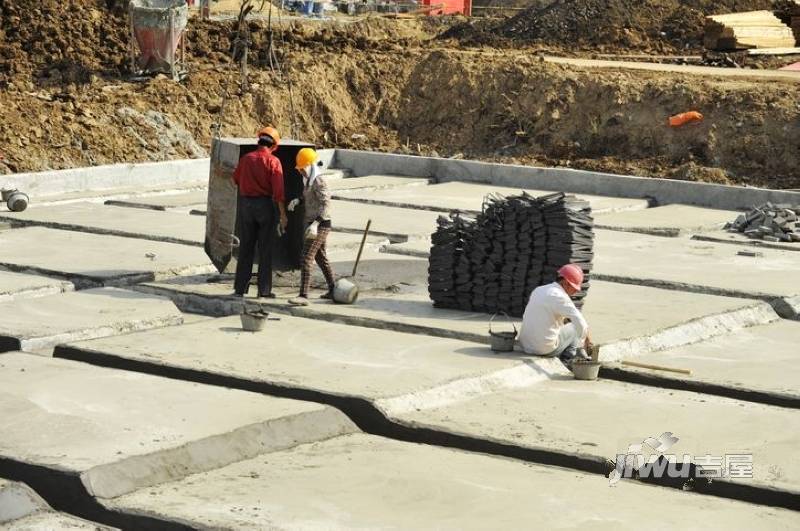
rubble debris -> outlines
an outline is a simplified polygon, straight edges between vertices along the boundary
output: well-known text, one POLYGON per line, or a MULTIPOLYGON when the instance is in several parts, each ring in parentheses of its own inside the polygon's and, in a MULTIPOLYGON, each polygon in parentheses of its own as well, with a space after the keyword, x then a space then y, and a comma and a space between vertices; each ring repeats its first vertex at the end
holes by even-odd
POLYGON ((754 48, 790 48, 795 46, 795 38, 791 28, 784 23, 770 11, 765 10, 721 15, 714 15, 706 17, 704 45, 709 50, 732 50, 754 48))
POLYGON ((743 233, 750 238, 774 242, 800 242, 800 205, 774 204, 769 202, 754 208, 750 212, 741 214, 732 222, 726 224, 724 228, 729 231, 743 233))
POLYGON ((504 197, 496 194, 485 197, 482 213, 472 220, 459 213, 439 217, 437 231, 433 234, 429 265, 429 294, 436 307, 493 313, 503 312, 521 317, 532 289, 556 280, 558 268, 568 263, 578 264, 584 271, 585 279, 580 292, 572 297, 577 306, 581 307, 589 287, 593 256, 593 220, 589 203, 567 194, 557 193, 536 198, 524 192, 518 196, 504 197))

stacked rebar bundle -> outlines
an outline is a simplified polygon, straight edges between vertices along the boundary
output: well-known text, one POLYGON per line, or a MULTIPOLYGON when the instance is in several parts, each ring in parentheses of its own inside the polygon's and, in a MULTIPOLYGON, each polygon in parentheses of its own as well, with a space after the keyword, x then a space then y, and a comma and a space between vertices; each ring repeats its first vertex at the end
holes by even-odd
POLYGON ((580 307, 587 293, 593 254, 593 220, 589 203, 561 192, 536 198, 524 193, 518 196, 507 197, 492 195, 485 197, 482 212, 474 220, 459 214, 439 218, 437 230, 433 235, 429 266, 429 295, 437 307, 494 313, 503 311, 513 316, 521 316, 532 289, 556 280, 558 267, 574 262, 582 267, 586 276, 582 291, 572 298, 580 307))

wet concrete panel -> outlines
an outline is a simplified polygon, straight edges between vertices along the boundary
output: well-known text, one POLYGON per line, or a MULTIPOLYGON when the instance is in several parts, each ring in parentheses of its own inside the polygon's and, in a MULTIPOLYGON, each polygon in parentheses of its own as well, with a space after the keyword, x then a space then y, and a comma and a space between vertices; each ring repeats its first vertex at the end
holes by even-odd
POLYGON ((398 442, 365 435, 351 435, 275 453, 151 489, 142 490, 104 503, 115 510, 148 514, 169 521, 189 522, 193 527, 221 529, 384 529, 533 529, 545 522, 548 529, 640 529, 643 521, 651 521, 654 506, 672 508, 658 513, 657 524, 666 528, 692 528, 701 520, 726 528, 765 528, 790 529, 800 524, 798 513, 624 482, 611 489, 605 477, 422 445, 398 442))
POLYGON ((183 322, 182 314, 169 299, 116 288, 96 288, 82 291, 0 303, 0 351, 16 350, 35 351, 52 349, 59 342, 93 338, 126 333, 138 330, 179 324, 183 322))
POLYGON ((29 227, 0 232, 0 247, 9 250, 0 256, 0 267, 16 271, 50 274, 73 281, 78 286, 108 284, 124 284, 172 277, 185 274, 211 273, 216 271, 201 248, 190 246, 105 235, 101 235, 39 227, 29 227))
POLYGON ((89 494, 100 497, 112 497, 146 486, 181 478, 188 474, 207 470, 271 451, 355 431, 354 425, 338 411, 318 404, 268 397, 258 394, 167 379, 114 369, 99 368, 86 364, 19 353, 0 354, 0 420, 3 436, 0 440, 0 456, 10 461, 78 474, 89 494))

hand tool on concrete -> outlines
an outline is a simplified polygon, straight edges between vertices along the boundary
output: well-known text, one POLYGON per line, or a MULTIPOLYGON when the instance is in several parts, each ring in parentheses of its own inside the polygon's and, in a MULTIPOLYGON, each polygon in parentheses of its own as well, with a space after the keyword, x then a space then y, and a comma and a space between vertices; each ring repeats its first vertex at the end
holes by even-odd
POLYGON ((367 222, 351 276, 349 279, 345 277, 340 278, 334 283, 333 298, 334 302, 342 304, 353 304, 357 300, 359 292, 358 286, 354 283, 353 279, 355 278, 371 224, 371 218, 367 222))
POLYGON ((621 363, 622 365, 653 370, 671 372, 688 375, 692 374, 691 370, 687 369, 669 367, 643 363, 631 361, 623 360, 621 363))

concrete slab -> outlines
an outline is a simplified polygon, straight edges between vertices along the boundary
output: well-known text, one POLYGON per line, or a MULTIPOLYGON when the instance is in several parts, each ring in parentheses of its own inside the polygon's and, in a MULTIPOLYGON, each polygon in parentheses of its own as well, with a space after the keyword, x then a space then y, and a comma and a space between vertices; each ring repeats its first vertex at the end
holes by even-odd
POLYGON ((400 243, 395 243, 383 246, 380 251, 389 254, 393 254, 417 257, 418 258, 424 258, 426 261, 430 256, 430 249, 432 245, 430 237, 426 238, 422 238, 400 243))
MULTIPOLYGON (((410 239, 430 236, 436 229, 436 219, 442 214, 423 210, 410 211, 409 209, 339 200, 332 200, 331 215, 334 230, 346 230, 362 233, 368 220, 372 220, 370 232, 382 235, 389 235, 395 239, 410 239)), ((408 189, 422 189, 422 187, 411 187, 408 189)))
MULTIPOLYGON (((368 203, 401 206, 409 208, 427 208, 442 212, 456 210, 480 212, 484 196, 494 193, 505 195, 519 195, 523 189, 490 185, 458 182, 448 182, 422 187, 382 190, 376 192, 350 191, 337 193, 343 198, 355 199, 368 203)), ((578 194, 580 197, 589 201, 595 214, 600 214, 621 211, 646 209, 650 203, 646 198, 635 199, 578 194)), ((531 195, 537 196, 553 193, 545 190, 525 189, 531 195)))
POLYGON ((0 327, 0 352, 15 350, 35 351, 51 349, 59 342, 100 337, 157 327, 175 325, 184 322, 181 313, 169 299, 116 288, 98 288, 83 291, 24 300, 18 300, 0 303, 0 313, 3 317, 0 327))
POLYGON ((345 190, 375 190, 399 188, 403 188, 411 186, 427 186, 430 181, 426 178, 418 178, 401 176, 381 175, 372 175, 360 177, 350 177, 339 179, 328 179, 329 189, 334 192, 345 190))
POLYGON ((596 227, 601 228, 666 236, 676 236, 690 232, 706 231, 720 229, 728 222, 733 221, 740 212, 735 211, 710 209, 685 205, 667 205, 643 210, 611 213, 604 216, 596 221, 596 227))
POLYGON ((63 530, 82 530, 109 531, 113 528, 97 524, 62 513, 55 512, 38 494, 25 484, 0 479, 0 528, 9 531, 40 531, 63 530))
POLYGON ((529 363, 516 356, 498 356, 482 346, 462 341, 389 331, 347 326, 334 322, 283 315, 280 321, 270 321, 262 334, 242 332, 239 316, 216 319, 185 326, 149 331, 128 336, 70 343, 59 348, 56 355, 99 363, 112 363, 116 360, 129 360, 148 366, 147 372, 161 374, 170 368, 188 369, 201 374, 219 376, 285 388, 309 390, 329 395, 361 398, 372 402, 388 398, 411 402, 422 396, 439 403, 493 389, 528 385, 553 374, 562 376, 567 374, 560 362, 545 359, 539 366, 529 363))
POLYGON ((205 219, 197 216, 191 216, 175 212, 157 212, 145 209, 110 206, 85 202, 51 206, 47 208, 33 209, 20 213, 0 214, 0 218, 19 224, 40 226, 52 228, 113 235, 164 242, 203 246, 205 234, 205 219))
POLYGON ((664 351, 646 354, 636 358, 637 362, 692 370, 691 376, 665 372, 657 372, 623 366, 618 369, 627 373, 644 374, 655 382, 664 381, 675 383, 683 382, 702 389, 704 383, 708 386, 722 386, 740 391, 742 395, 757 393, 765 393, 800 404, 800 391, 796 385, 800 378, 800 351, 797 346, 800 335, 800 323, 785 320, 757 326, 714 338, 704 342, 664 351))
MULTIPOLYGON (((333 199, 331 207, 331 216, 334 231, 347 232, 362 234, 364 230, 368 220, 372 220, 370 234, 387 236, 396 241, 427 237, 436 230, 436 220, 440 214, 425 210, 416 210, 409 213, 409 209, 333 199)), ((192 209, 190 213, 200 218, 206 217, 207 211, 205 207, 192 209)))
MULTIPOLYGON (((703 295, 597 281, 593 283, 583 311, 591 327, 593 340, 603 346, 602 357, 603 361, 614 361, 626 357, 692 343, 742 328, 775 321, 779 317, 767 303, 743 299, 703 295)), ((265 301, 264 306, 299 316, 341 320, 354 324, 488 343, 488 321, 490 316, 486 314, 434 308, 426 294, 412 291, 391 295, 379 292, 362 293, 356 305, 337 305, 315 300, 308 307, 291 307, 283 300, 265 301)))
MULTIPOLYGON (((598 281, 593 283, 584 311, 589 322, 595 342, 603 345, 603 361, 614 361, 627 357, 693 343, 743 328, 776 321, 779 315, 765 302, 598 281)), ((488 340, 488 314, 434 308, 419 285, 398 284, 390 290, 363 291, 355 305, 337 305, 312 297, 308 307, 291 307, 285 300, 297 294, 294 289, 277 290, 278 300, 258 299, 259 304, 278 312, 321 320, 330 320, 374 328, 456 339, 487 344, 488 340)), ((136 289, 171 298, 182 310, 219 316, 241 312, 241 302, 238 298, 224 296, 230 293, 230 285, 208 283, 202 278, 190 278, 139 285, 136 289)), ((514 320, 515 325, 519 328, 519 320, 514 320)))
POLYGON ((207 189, 203 189, 184 192, 154 195, 146 197, 135 197, 127 199, 117 200, 105 200, 104 205, 138 208, 163 211, 173 208, 184 207, 188 207, 197 205, 202 207, 206 204, 208 194, 207 189))
POLYGON ((749 248, 682 238, 669 238, 615 231, 596 230, 594 278, 634 282, 650 285, 727 295, 764 298, 784 297, 800 294, 800 286, 797 282, 797 272, 800 267, 800 255, 793 252, 769 249, 762 249, 763 257, 740 256, 737 251, 749 248))
POLYGON ((0 457, 25 466, 36 466, 52 470, 56 482, 58 473, 78 474, 88 494, 102 498, 118 496, 137 489, 176 479, 276 450, 353 432, 356 428, 343 414, 332 408, 311 403, 268 397, 258 394, 184 382, 124 371, 95 367, 85 364, 18 353, 0 354, 0 420, 3 436, 0 440, 0 457))
POLYGON ((0 478, 0 524, 6 523, 15 520, 43 511, 51 509, 46 502, 32 489, 23 483, 10 481, 0 478))
POLYGON ((4 302, 18 299, 39 297, 72 291, 74 288, 73 284, 69 282, 36 275, 31 275, 4 271, 0 270, 0 302, 4 302))
POLYGON ((800 516, 795 512, 700 496, 624 482, 612 490, 604 477, 540 466, 525 466, 517 462, 439 448, 398 442, 360 434, 351 435, 270 454, 268 459, 254 459, 105 502, 112 509, 160 517, 165 520, 185 522, 196 528, 233 529, 530 529, 534 522, 546 522, 549 529, 640 529, 642 521, 650 518, 654 504, 663 507, 680 507, 680 510, 666 510, 658 516, 658 525, 667 528, 689 528, 701 519, 726 528, 792 528, 800 524, 800 516), (576 491, 583 502, 576 507, 576 491))
POLYGON ((100 203, 107 200, 129 200, 166 194, 167 195, 182 194, 204 189, 207 185, 207 178, 201 181, 178 182, 144 187, 131 185, 102 189, 90 188, 44 196, 34 196, 28 208, 35 209, 61 204, 85 202, 100 203))
POLYGON ((477 436, 520 446, 594 456, 614 460, 616 455, 627 451, 628 446, 669 431, 680 439, 670 452, 678 455, 689 454, 695 457, 734 454, 753 455, 753 477, 748 479, 724 478, 750 485, 800 492, 800 459, 794 450, 797 428, 796 411, 713 396, 602 380, 588 382, 571 379, 552 379, 521 389, 500 391, 443 407, 410 409, 394 418, 414 427, 429 427, 453 433, 477 436))
POLYGON ((88 531, 108 531, 116 529, 78 518, 62 513, 52 511, 32 515, 6 524, 1 528, 8 531, 79 531, 83 530, 88 531))
POLYGON ((201 248, 175 244, 104 235, 99 235, 37 227, 0 231, 0 247, 6 250, 0 257, 0 267, 20 272, 32 272, 69 279, 78 287, 105 285, 122 285, 151 280, 167 278, 179 275, 208 273, 216 271, 201 248))
POLYGON ((694 234, 691 238, 696 240, 749 246, 762 247, 782 250, 795 251, 800 251, 800 243, 795 242, 789 243, 777 243, 760 240, 751 239, 738 232, 730 232, 721 230, 715 231, 705 231, 699 234, 694 234))

